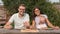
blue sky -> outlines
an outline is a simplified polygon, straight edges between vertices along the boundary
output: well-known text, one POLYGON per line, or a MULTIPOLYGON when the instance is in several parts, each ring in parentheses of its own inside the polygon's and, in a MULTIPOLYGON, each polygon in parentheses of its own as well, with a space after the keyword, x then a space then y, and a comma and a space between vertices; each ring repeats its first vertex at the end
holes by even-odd
POLYGON ((0 5, 3 5, 3 2, 0 0, 0 5))
POLYGON ((55 2, 59 2, 59 0, 48 0, 51 1, 52 3, 55 2))

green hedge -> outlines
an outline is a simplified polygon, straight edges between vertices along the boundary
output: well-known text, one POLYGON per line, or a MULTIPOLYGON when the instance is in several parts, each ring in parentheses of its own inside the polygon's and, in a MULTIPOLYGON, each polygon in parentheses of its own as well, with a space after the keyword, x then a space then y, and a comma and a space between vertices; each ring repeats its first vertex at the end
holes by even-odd
MULTIPOLYGON (((26 12, 31 16, 32 16, 32 8, 35 6, 39 6, 40 7, 42 12, 46 14, 47 14, 48 18, 51 22, 52 23, 55 25, 60 26, 60 15, 59 17, 60 13, 57 9, 54 8, 56 7, 52 6, 54 5, 50 3, 45 1, 46 0, 2 0, 4 3, 5 7, 8 11, 10 15, 14 14, 14 13, 18 12, 17 10, 17 6, 18 8, 19 4, 24 3, 26 6, 27 7, 26 12)), ((33 17, 29 17, 31 18, 33 17)))

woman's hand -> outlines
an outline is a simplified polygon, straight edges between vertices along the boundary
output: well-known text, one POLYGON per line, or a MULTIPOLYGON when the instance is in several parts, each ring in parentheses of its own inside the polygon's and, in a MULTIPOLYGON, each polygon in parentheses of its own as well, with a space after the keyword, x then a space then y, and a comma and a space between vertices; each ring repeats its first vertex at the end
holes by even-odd
POLYGON ((36 29, 36 27, 34 26, 30 26, 30 29, 36 29))
POLYGON ((55 27, 53 27, 53 29, 58 30, 60 28, 57 26, 55 27))

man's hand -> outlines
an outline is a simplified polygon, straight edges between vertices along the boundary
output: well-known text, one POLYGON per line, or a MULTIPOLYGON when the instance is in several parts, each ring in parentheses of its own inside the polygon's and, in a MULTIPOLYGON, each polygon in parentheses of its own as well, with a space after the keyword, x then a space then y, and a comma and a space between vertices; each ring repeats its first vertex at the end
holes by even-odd
POLYGON ((12 29, 12 25, 5 25, 4 28, 7 29, 12 29))
POLYGON ((28 22, 24 22, 24 26, 28 29, 30 29, 30 24, 28 22))

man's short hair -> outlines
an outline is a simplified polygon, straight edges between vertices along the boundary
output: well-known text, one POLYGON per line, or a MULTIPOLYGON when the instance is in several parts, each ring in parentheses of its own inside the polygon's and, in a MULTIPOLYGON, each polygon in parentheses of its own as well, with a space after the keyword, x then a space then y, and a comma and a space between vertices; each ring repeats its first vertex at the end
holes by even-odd
POLYGON ((25 4, 20 4, 19 6, 27 7, 25 5, 25 4))

